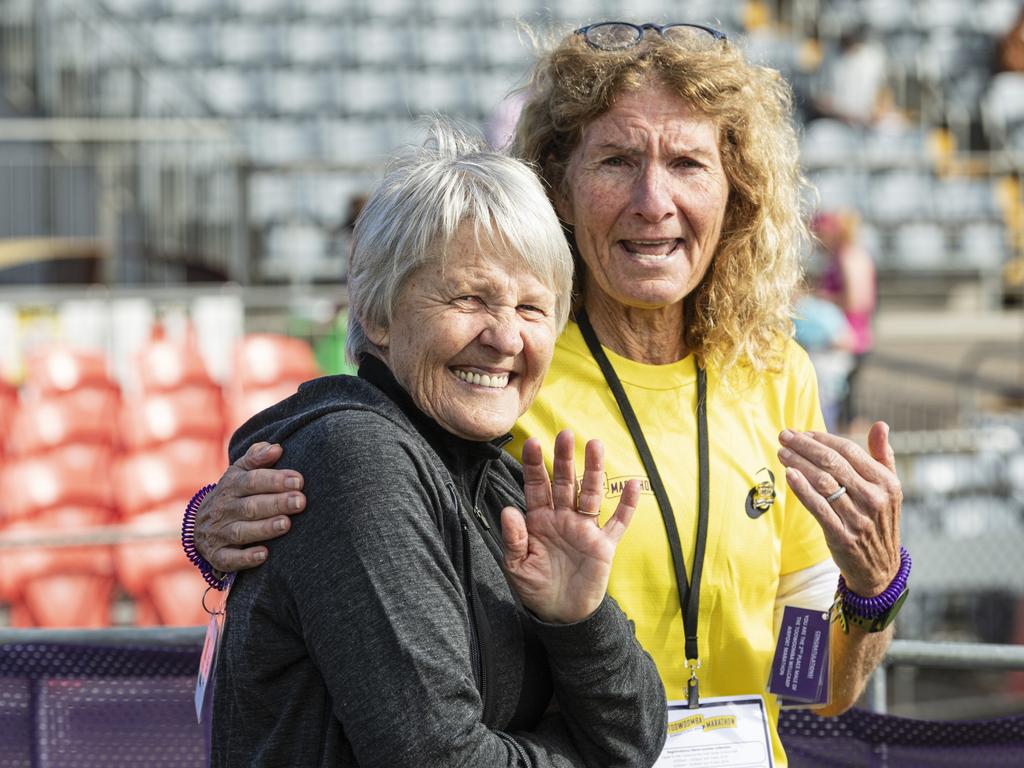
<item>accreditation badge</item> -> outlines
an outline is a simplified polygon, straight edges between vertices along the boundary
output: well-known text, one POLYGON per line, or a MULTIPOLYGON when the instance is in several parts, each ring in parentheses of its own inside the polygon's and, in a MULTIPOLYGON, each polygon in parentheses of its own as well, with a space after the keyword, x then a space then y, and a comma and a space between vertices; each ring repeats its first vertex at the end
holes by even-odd
POLYGON ((830 663, 830 612, 785 606, 767 688, 770 693, 776 694, 782 708, 813 708, 825 706, 830 699, 829 669, 830 663))
POLYGON ((672 701, 668 703, 668 729, 665 747, 653 768, 774 768, 771 735, 764 700, 760 695, 753 694, 739 697, 715 697, 701 699, 697 708, 691 708, 686 701, 672 701))
POLYGON ((210 617, 201 655, 194 696, 194 703, 198 723, 202 724, 204 712, 209 714, 213 695, 213 680, 220 648, 226 616, 226 606, 228 591, 214 594, 215 607, 211 610, 207 605, 207 595, 212 591, 208 588, 203 597, 203 605, 210 617))

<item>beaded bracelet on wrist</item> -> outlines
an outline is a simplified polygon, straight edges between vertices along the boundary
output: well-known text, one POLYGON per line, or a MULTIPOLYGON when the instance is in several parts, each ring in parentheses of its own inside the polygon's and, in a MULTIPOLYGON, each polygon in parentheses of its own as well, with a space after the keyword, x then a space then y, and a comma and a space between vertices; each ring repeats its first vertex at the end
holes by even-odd
POLYGON ((186 506, 182 523, 181 541, 183 549, 189 560, 198 568, 204 579, 211 587, 222 592, 230 582, 230 574, 222 574, 215 569, 213 565, 200 555, 196 549, 195 542, 195 519, 198 508, 204 498, 215 488, 217 484, 209 484, 196 492, 186 506))
POLYGON ((891 608, 907 586, 912 564, 911 557, 906 548, 901 546, 900 551, 900 566, 896 575, 886 589, 877 596, 866 598, 859 595, 849 589, 843 576, 840 574, 837 593, 846 607, 855 615, 870 619, 880 616, 891 608))

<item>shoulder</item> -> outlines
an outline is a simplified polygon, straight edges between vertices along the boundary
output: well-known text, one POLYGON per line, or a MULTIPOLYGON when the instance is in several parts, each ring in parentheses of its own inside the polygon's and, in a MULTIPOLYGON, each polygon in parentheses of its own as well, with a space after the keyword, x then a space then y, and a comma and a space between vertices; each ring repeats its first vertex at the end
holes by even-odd
POLYGON ((334 531, 373 530, 389 527, 416 517, 436 528, 448 501, 448 475, 441 460, 398 410, 388 413, 375 408, 361 408, 353 405, 324 415, 306 425, 283 443, 284 453, 279 466, 296 469, 304 475, 307 509, 299 518, 334 531))
POLYGON ((787 377, 793 377, 799 380, 808 374, 813 375, 813 365, 806 350, 793 338, 789 338, 784 341, 782 349, 783 355, 783 368, 781 374, 787 377))

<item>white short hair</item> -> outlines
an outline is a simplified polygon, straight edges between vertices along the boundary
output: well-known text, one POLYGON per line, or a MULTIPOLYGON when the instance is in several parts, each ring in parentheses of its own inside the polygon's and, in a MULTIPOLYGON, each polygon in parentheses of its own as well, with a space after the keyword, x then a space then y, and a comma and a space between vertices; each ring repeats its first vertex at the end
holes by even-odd
POLYGON ((528 164, 488 149, 482 138, 438 119, 431 124, 426 144, 390 162, 383 180, 365 204, 354 226, 349 268, 349 311, 346 350, 349 358, 357 363, 363 354, 376 348, 366 335, 365 327, 389 328, 404 282, 416 269, 432 261, 443 262, 446 244, 450 242, 463 222, 473 221, 481 234, 505 245, 523 261, 530 272, 555 293, 557 328, 560 333, 567 320, 571 299, 573 263, 565 235, 539 178, 528 164))

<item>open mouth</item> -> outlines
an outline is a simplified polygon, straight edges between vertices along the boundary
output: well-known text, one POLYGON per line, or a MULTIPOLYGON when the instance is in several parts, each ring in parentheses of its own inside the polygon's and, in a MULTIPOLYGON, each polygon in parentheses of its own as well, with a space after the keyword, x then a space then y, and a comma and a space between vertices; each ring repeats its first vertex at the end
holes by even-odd
POLYGON ((451 369, 458 378, 465 382, 479 386, 492 389, 502 389, 508 386, 510 377, 510 373, 482 373, 473 371, 458 369, 451 369))
POLYGON ((683 242, 682 238, 669 238, 671 239, 629 240, 619 240, 621 247, 628 253, 636 257, 649 260, 659 260, 668 258, 675 254, 682 246, 683 242))

